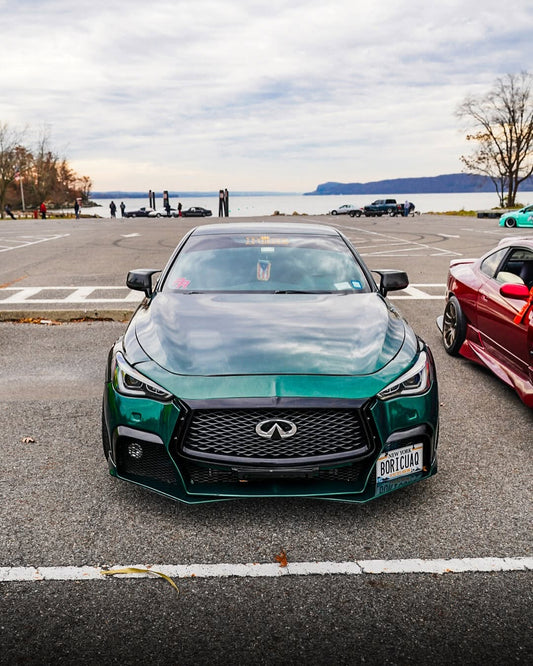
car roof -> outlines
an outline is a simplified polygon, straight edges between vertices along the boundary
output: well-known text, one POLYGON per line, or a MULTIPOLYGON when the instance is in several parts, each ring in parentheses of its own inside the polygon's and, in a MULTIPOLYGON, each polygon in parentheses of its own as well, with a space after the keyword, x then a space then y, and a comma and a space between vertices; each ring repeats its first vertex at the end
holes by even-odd
POLYGON ((509 236, 511 237, 506 237, 500 240, 498 247, 517 245, 525 244, 533 247, 533 236, 509 236))
POLYGON ((294 234, 339 236, 340 234, 335 228, 325 225, 306 223, 265 222, 249 223, 251 222, 237 223, 227 223, 209 224, 196 227, 192 232, 195 235, 207 235, 241 233, 258 234, 279 233, 294 234))

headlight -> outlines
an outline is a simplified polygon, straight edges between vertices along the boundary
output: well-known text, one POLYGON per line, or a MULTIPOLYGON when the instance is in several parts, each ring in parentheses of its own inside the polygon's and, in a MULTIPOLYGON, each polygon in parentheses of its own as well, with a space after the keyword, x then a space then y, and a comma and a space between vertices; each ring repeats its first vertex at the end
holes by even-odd
POLYGON ((128 364, 121 352, 116 352, 113 363, 112 372, 112 382, 115 389, 121 394, 134 397, 138 397, 149 398, 165 402, 171 400, 173 396, 168 392, 144 376, 128 364))
POLYGON ((407 372, 377 394, 377 397, 384 400, 401 396, 409 396, 420 395, 426 392, 430 388, 432 374, 428 354, 423 350, 414 366, 407 372))

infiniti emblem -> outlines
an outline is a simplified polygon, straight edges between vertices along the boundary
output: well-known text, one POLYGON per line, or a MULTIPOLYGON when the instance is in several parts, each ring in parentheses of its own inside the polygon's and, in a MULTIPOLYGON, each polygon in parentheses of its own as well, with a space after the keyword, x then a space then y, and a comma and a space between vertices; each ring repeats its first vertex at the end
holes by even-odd
POLYGON ((268 419, 270 420, 265 420, 257 424, 255 430, 258 435, 263 438, 274 440, 286 439, 293 436, 297 431, 297 427, 293 422, 281 419, 268 419))

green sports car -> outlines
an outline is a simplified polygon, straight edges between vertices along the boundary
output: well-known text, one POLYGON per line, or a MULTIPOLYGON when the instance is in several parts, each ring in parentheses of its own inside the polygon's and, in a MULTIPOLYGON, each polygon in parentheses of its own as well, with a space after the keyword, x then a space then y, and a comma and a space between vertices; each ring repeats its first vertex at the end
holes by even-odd
POLYGON ((128 273, 127 285, 146 294, 124 333, 109 353, 102 413, 103 448, 112 475, 189 504, 238 498, 286 496, 364 502, 435 474, 437 468, 438 388, 432 353, 386 298, 387 292, 408 286, 405 272, 379 269, 379 287, 351 243, 334 228, 314 224, 276 223, 201 225, 185 235, 164 269, 139 269, 128 273))
POLYGON ((499 226, 511 228, 516 227, 533 227, 533 205, 529 205, 527 206, 515 211, 511 211, 504 214, 500 217, 499 226))

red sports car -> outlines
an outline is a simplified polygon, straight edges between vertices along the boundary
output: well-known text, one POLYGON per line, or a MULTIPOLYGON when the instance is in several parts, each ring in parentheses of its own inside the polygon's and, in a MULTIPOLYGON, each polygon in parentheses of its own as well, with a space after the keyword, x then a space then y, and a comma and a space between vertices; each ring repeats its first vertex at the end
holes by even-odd
POLYGON ((515 389, 522 400, 528 407, 533 407, 533 236, 505 238, 496 247, 479 259, 463 259, 451 261, 447 281, 446 304, 443 316, 438 318, 438 325, 442 332, 444 347, 449 354, 463 356, 488 368, 502 380, 515 389))

